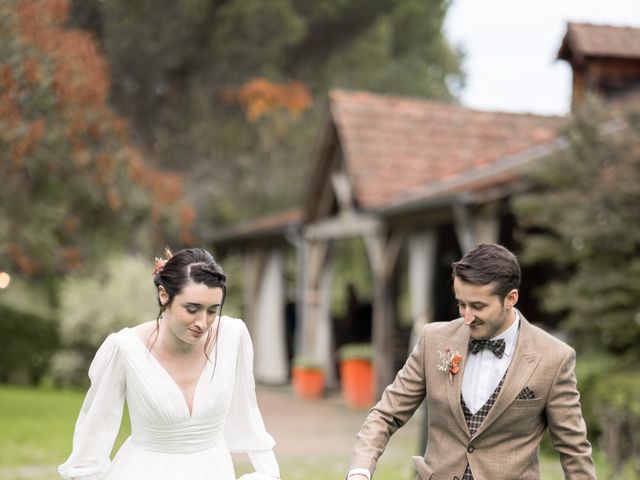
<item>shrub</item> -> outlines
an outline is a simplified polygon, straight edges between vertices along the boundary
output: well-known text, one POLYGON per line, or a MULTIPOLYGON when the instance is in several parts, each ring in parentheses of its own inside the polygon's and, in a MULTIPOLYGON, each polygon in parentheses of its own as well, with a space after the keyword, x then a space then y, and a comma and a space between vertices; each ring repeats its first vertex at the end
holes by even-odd
POLYGON ((59 344, 57 326, 54 320, 36 314, 18 310, 6 305, 0 305, 0 383, 6 383, 37 384, 48 370, 52 356, 59 344))
POLYGON ((614 475, 619 475, 627 463, 636 462, 635 466, 636 472, 640 474, 640 373, 624 370, 620 370, 613 373, 609 372, 598 377, 592 393, 593 411, 601 429, 600 444, 606 456, 614 471, 614 475))
POLYGON ((338 353, 340 360, 348 360, 352 359, 367 360, 372 360, 373 356, 373 352, 371 344, 366 343, 349 343, 351 344, 346 344, 339 348, 338 353))
POLYGON ((576 363, 576 375, 581 396, 581 405, 584 419, 586 423, 589 437, 592 442, 596 442, 601 434, 600 425, 595 415, 596 409, 594 402, 595 398, 594 393, 599 380, 604 376, 608 375, 611 371, 615 371, 618 361, 615 357, 602 352, 590 352, 581 354, 576 363))
POLYGON ((323 370, 323 367, 321 363, 310 357, 304 356, 298 356, 294 358, 292 363, 293 367, 302 368, 304 369, 323 370))
POLYGON ((64 350, 55 355, 52 377, 57 384, 74 384, 85 382, 87 369, 97 349, 109 333, 147 321, 155 319, 158 310, 155 289, 152 278, 153 263, 137 257, 120 256, 107 259, 98 270, 99 274, 70 276, 61 284, 60 327, 61 342, 64 350))

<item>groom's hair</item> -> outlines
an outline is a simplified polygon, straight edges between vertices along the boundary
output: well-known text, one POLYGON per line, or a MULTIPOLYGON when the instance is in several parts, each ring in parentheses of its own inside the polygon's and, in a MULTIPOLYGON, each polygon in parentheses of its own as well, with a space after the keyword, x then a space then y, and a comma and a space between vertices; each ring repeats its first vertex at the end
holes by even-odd
POLYGON ((493 293, 497 295, 502 299, 513 289, 519 289, 521 278, 521 270, 516 256, 503 246, 495 244, 481 244, 471 250, 459 261, 452 264, 452 278, 457 277, 464 282, 479 285, 495 284, 493 293))

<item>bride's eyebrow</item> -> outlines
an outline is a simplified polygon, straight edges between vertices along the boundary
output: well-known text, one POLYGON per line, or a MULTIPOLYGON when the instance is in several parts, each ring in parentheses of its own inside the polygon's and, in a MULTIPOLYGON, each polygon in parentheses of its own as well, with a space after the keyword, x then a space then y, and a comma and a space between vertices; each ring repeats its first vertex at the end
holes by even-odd
MULTIPOLYGON (((200 308, 204 306, 203 305, 199 303, 191 302, 186 302, 182 304, 182 305, 186 307, 196 307, 200 308)), ((218 304, 213 304, 208 307, 209 308, 219 307, 220 306, 219 302, 218 304)))

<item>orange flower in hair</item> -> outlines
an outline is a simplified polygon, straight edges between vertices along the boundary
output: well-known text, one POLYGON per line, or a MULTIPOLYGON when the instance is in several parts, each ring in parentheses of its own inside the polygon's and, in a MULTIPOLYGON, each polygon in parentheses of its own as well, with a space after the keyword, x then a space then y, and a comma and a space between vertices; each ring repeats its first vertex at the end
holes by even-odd
POLYGON ((155 277, 158 274, 163 270, 167 262, 173 255, 169 247, 165 248, 165 258, 163 258, 155 257, 155 267, 152 275, 155 277))
POLYGON ((164 268, 166 264, 167 260, 157 257, 155 257, 155 266, 154 270, 152 274, 154 277, 161 272, 164 268))

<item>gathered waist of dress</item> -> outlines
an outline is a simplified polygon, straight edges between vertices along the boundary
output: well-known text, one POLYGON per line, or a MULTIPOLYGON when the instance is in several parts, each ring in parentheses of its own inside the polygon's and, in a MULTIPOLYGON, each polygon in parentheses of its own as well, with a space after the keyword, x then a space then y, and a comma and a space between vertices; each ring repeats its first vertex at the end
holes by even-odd
POLYGON ((224 421, 214 422, 209 419, 205 420, 195 420, 179 424, 146 424, 132 419, 131 426, 131 442, 135 447, 154 452, 174 454, 196 453, 224 444, 222 433, 224 421))

